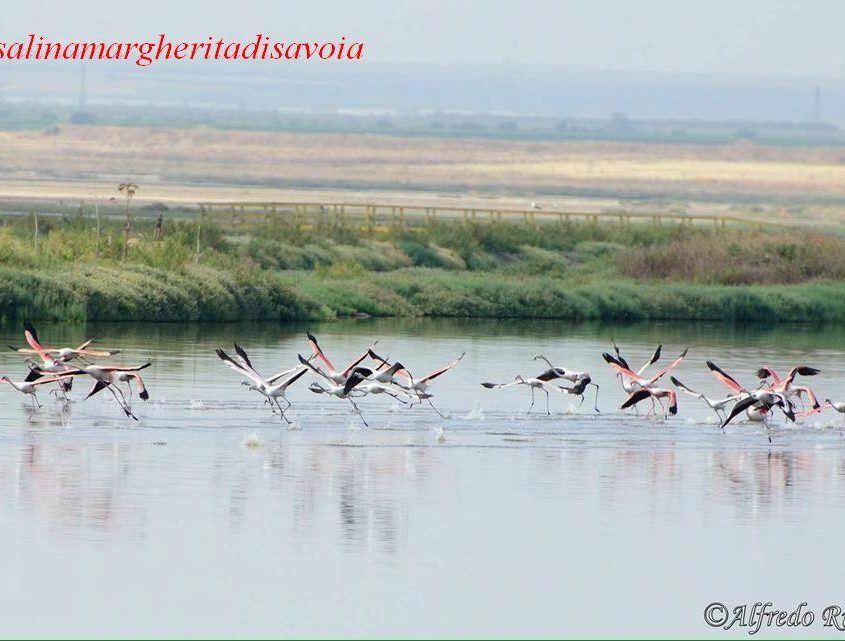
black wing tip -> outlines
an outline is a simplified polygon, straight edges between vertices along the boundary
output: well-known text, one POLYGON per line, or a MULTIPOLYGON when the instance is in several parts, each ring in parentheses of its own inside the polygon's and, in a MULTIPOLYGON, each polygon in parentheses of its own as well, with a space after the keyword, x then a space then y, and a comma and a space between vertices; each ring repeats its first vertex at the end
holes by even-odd
POLYGON ((761 368, 757 370, 756 369, 755 375, 760 379, 765 379, 772 375, 771 374, 770 370, 767 368, 761 368))
POLYGON ((297 354, 298 359, 301 364, 308 366, 310 366, 310 362, 306 359, 300 354, 297 354))
POLYGON ((481 385, 486 388, 488 389, 492 389, 497 386, 496 385, 492 383, 488 382, 482 382, 481 385))
POLYGON ((813 367, 806 366, 802 366, 796 369, 799 375, 806 376, 813 376, 821 373, 821 370, 813 367))
POLYGON ((143 390, 139 395, 141 399, 145 400, 145 401, 149 399, 149 393, 146 391, 148 390, 143 390))
POLYGON ((675 385, 683 388, 683 384, 674 376, 670 375, 670 381, 675 385))

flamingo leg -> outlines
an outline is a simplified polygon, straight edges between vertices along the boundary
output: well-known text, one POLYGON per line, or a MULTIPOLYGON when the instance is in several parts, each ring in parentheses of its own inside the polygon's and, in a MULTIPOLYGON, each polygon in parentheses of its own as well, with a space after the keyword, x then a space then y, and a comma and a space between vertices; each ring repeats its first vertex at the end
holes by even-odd
POLYGON ((280 412, 281 418, 285 420, 289 425, 293 423, 286 417, 286 416, 279 402, 278 398, 274 398, 275 402, 280 412))
POLYGON ((594 408, 597 413, 600 413, 600 409, 599 411, 597 404, 597 400, 599 391, 599 385, 597 384, 591 384, 596 387, 596 391, 594 403, 594 408))
POLYGON ((349 402, 351 403, 353 407, 360 417, 362 421, 366 427, 370 427, 363 415, 361 411, 355 402, 350 398, 348 398, 349 402))
POLYGON ((531 396, 531 403, 527 412, 527 414, 530 414, 533 408, 535 400, 535 395, 534 388, 530 386, 531 396))
POLYGON ((544 388, 542 388, 545 393, 546 397, 547 415, 550 415, 549 398, 549 392, 544 388))
POLYGON ((436 407, 430 399, 427 399, 430 405, 434 410, 441 418, 445 418, 445 417, 436 407))

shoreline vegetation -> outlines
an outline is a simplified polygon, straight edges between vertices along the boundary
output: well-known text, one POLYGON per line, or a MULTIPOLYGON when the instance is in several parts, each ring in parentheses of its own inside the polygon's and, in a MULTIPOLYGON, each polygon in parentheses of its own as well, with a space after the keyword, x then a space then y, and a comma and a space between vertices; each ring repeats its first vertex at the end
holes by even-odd
POLYGON ((98 239, 91 219, 77 215, 42 219, 36 246, 32 217, 7 217, 0 226, 0 320, 137 321, 329 320, 346 317, 457 317, 635 321, 640 320, 722 320, 740 322, 845 321, 845 237, 780 230, 699 229, 673 225, 568 223, 560 225, 436 223, 424 228, 365 231, 351 227, 328 226, 306 229, 267 225, 242 230, 208 226, 203 229, 203 253, 195 262, 195 223, 167 220, 158 232, 152 218, 136 216, 126 261, 122 260, 124 231, 120 221, 105 220, 98 239))

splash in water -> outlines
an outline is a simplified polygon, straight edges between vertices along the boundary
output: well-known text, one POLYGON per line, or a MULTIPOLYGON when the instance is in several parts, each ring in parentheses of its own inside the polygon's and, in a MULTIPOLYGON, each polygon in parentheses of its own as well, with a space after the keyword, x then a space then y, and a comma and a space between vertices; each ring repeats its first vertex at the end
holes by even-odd
POLYGON ((472 408, 464 417, 467 420, 475 420, 480 421, 485 419, 484 412, 480 402, 476 401, 475 402, 472 408))
POLYGON ((251 448, 255 448, 261 445, 257 432, 252 432, 244 437, 241 443, 241 446, 251 448))

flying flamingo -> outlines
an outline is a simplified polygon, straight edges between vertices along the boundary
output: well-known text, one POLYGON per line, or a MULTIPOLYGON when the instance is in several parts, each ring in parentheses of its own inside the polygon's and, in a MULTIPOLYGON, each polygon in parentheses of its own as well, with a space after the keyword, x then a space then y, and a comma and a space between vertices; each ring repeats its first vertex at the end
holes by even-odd
MULTIPOLYGON (((605 352, 602 355, 605 361, 615 370, 622 381, 624 390, 632 394, 640 390, 653 387, 656 382, 666 374, 680 364, 686 356, 688 350, 684 349, 682 353, 673 361, 648 379, 626 366, 624 359, 620 359, 605 352)), ((649 363, 640 370, 641 372, 649 363)))
POLYGON ((672 390, 654 387, 644 387, 635 391, 625 400, 620 409, 626 409, 635 405, 647 398, 652 398, 652 411, 654 411, 654 400, 657 400, 663 409, 662 399, 667 398, 669 402, 668 409, 664 408, 664 418, 668 418, 668 416, 677 414, 677 396, 676 392, 672 390))
POLYGON ((1 376, 0 381, 5 382, 21 393, 29 396, 33 405, 33 409, 42 407, 41 403, 38 401, 36 393, 39 385, 57 382, 62 380, 60 376, 45 377, 32 381, 23 381, 17 382, 12 380, 7 376, 1 376))
POLYGON ((365 381, 372 373, 371 369, 363 367, 356 367, 351 370, 343 384, 336 383, 329 375, 320 368, 314 365, 300 355, 298 355, 300 362, 309 368, 321 377, 327 382, 328 386, 326 387, 315 381, 308 388, 313 392, 319 394, 327 394, 342 399, 348 400, 367 428, 369 426, 360 409, 354 401, 352 397, 356 387, 365 381))
MULTIPOLYGON (((89 339, 84 342, 75 348, 64 347, 62 348, 53 348, 45 347, 39 344, 40 350, 33 347, 26 348, 7 345, 8 348, 18 353, 25 354, 38 354, 40 357, 44 351, 56 361, 67 362, 77 358, 84 358, 89 356, 96 357, 109 357, 120 353, 120 350, 105 350, 91 349, 90 346, 95 339, 89 339)), ((36 342, 39 342, 38 336, 32 324, 27 322, 25 328, 36 342)))
MULTIPOLYGON (((137 421, 139 419, 133 413, 123 392, 115 383, 125 381, 134 380, 138 386, 140 398, 146 401, 150 398, 141 376, 138 372, 150 366, 150 361, 138 366, 106 365, 88 365, 83 367, 68 369, 56 375, 60 377, 69 377, 87 375, 93 378, 95 382, 85 399, 89 398, 104 389, 108 389, 114 397, 125 414, 137 421)), ((34 369, 40 372, 40 367, 34 369)))
MULTIPOLYGON (((427 390, 432 381, 442 375, 454 368, 466 356, 464 351, 453 361, 445 366, 418 378, 412 376, 408 370, 404 367, 396 372, 395 376, 400 378, 394 381, 399 387, 416 395, 420 401, 426 400, 438 415, 443 416, 443 414, 436 408, 431 400, 432 396, 427 390)), ((370 355, 380 362, 385 363, 386 359, 379 357, 369 350, 370 355)))
POLYGON ((727 396, 721 399, 714 399, 706 396, 691 389, 674 376, 670 376, 671 382, 680 390, 685 393, 702 400, 713 410, 720 424, 726 416, 725 409, 727 405, 738 400, 743 396, 741 393, 727 396))
POLYGON ((547 379, 542 379, 542 373, 539 377, 531 378, 525 378, 518 374, 513 381, 506 383, 498 383, 484 382, 480 384, 487 389, 501 389, 514 386, 528 386, 531 392, 531 403, 526 413, 530 413, 535 403, 535 390, 539 389, 545 393, 546 397, 547 414, 550 415, 549 394, 546 385, 557 376, 547 379))
POLYGON ((273 411, 273 402, 279 410, 282 419, 291 424, 284 412, 292 406, 290 402, 286 397, 286 390, 308 370, 302 366, 283 371, 267 379, 262 378, 260 374, 255 370, 245 350, 235 342, 235 349, 238 360, 235 360, 220 348, 216 349, 217 356, 229 367, 247 379, 242 384, 263 395, 273 411), (283 410, 279 401, 281 397, 288 405, 283 410))
POLYGON ((576 371, 554 366, 546 356, 542 355, 536 355, 533 360, 543 360, 549 366, 548 370, 537 377, 539 380, 545 380, 553 374, 555 378, 559 378, 573 383, 572 387, 557 386, 557 390, 570 394, 580 396, 582 405, 584 400, 584 393, 587 386, 592 385, 596 387, 596 392, 594 406, 595 411, 599 412, 597 405, 597 398, 599 390, 598 384, 592 382, 589 372, 576 371))
POLYGON ((815 409, 820 405, 816 396, 812 390, 806 386, 794 385, 794 380, 797 375, 806 376, 813 376, 821 372, 818 369, 806 366, 799 366, 791 368, 786 377, 781 379, 773 369, 768 366, 764 366, 756 371, 758 378, 767 383, 771 378, 770 388, 774 391, 783 394, 787 399, 796 396, 803 402, 801 395, 806 394, 810 400, 812 408, 815 409))
MULTIPOLYGON (((746 397, 742 398, 736 402, 730 414, 721 424, 722 430, 734 418, 745 410, 755 406, 762 406, 767 408, 769 414, 774 407, 778 407, 785 415, 788 419, 794 422, 795 416, 791 402, 781 393, 763 389, 759 389, 749 393, 746 397)), ((771 433, 771 428, 768 422, 765 422, 767 428, 769 444, 772 442, 771 433)))
POLYGON ((307 339, 310 346, 315 357, 322 361, 326 368, 324 375, 335 384, 343 385, 351 373, 369 354, 370 349, 354 360, 343 370, 336 370, 334 366, 320 347, 316 339, 311 333, 307 333, 307 339))

